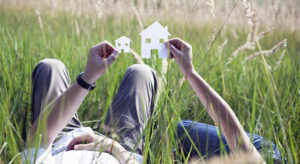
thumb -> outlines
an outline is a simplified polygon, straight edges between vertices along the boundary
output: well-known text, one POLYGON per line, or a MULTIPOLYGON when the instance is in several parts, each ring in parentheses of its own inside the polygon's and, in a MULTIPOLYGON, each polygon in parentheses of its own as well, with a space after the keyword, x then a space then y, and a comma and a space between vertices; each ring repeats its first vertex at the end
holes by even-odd
POLYGON ((119 53, 117 50, 113 52, 112 53, 107 59, 107 62, 108 66, 112 64, 116 59, 119 53))
POLYGON ((92 143, 86 144, 79 144, 74 146, 74 150, 94 150, 95 145, 92 141, 92 143))

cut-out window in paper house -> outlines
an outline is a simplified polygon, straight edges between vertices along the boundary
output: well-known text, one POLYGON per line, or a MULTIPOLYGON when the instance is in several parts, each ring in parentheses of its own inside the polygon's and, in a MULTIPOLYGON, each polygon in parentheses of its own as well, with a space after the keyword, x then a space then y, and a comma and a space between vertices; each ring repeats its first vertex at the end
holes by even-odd
POLYGON ((151 56, 151 50, 158 50, 159 56, 159 58, 168 58, 168 50, 166 46, 163 43, 167 41, 169 36, 171 35, 168 31, 168 27, 163 27, 158 21, 155 22, 140 33, 141 37, 141 57, 144 58, 150 58, 151 56))
POLYGON ((131 42, 130 38, 126 37, 127 36, 123 36, 121 37, 116 40, 115 41, 115 46, 118 52, 119 51, 121 53, 123 49, 124 54, 125 53, 131 52, 130 51, 130 42, 131 42))

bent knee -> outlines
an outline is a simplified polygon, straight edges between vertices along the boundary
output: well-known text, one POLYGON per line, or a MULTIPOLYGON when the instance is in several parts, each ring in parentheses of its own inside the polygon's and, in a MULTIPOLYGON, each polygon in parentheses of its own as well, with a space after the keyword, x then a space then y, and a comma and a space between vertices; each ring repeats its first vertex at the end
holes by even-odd
POLYGON ((133 72, 139 75, 150 77, 153 75, 156 79, 156 73, 152 68, 145 64, 135 64, 131 66, 128 69, 128 71, 133 72))
POLYGON ((155 70, 152 69, 152 68, 145 64, 135 64, 131 66, 130 66, 127 71, 125 75, 125 76, 129 75, 132 79, 133 78, 141 83, 143 82, 141 81, 149 82, 153 83, 153 85, 155 89, 156 92, 157 88, 157 76, 155 70))
POLYGON ((50 69, 56 68, 60 68, 64 69, 66 68, 64 63, 57 59, 46 58, 41 60, 40 60, 38 64, 38 66, 50 69))

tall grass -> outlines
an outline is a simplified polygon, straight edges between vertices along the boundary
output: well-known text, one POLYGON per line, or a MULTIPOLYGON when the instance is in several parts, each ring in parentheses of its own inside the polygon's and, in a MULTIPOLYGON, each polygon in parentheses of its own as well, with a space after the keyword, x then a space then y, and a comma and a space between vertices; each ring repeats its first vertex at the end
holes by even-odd
MULTIPOLYGON (((212 45, 210 41, 217 25, 212 24, 202 25, 175 22, 161 19, 161 23, 168 25, 171 34, 182 38, 193 45, 193 62, 197 71, 231 106, 246 131, 261 135, 275 143, 283 153, 289 163, 298 163, 300 151, 300 122, 299 118, 300 112, 300 48, 299 31, 292 32, 288 30, 273 29, 274 31, 261 39, 252 50, 241 51, 234 59, 229 59, 233 52, 247 40, 248 30, 228 25, 219 34, 212 45), (285 38, 288 40, 286 48, 280 49, 269 56, 259 55, 252 60, 245 61, 246 57, 263 49, 270 49, 285 38), (233 29, 239 37, 232 36, 233 29), (286 56, 280 55, 285 50, 286 56)), ((58 11, 53 15, 28 8, 16 9, 0 7, 0 125, 1 129, 0 142, 0 162, 8 163, 12 160, 18 161, 20 156, 18 153, 24 149, 23 134, 31 125, 30 103, 31 83, 31 73, 38 61, 44 58, 56 58, 65 63, 73 82, 76 76, 83 71, 89 47, 103 40, 107 40, 113 43, 115 39, 122 35, 130 36, 132 42, 131 47, 135 52, 140 53, 140 36, 141 24, 147 26, 153 22, 154 18, 142 22, 134 18, 121 17, 117 19, 113 15, 100 20, 82 16, 75 16, 68 12, 58 11)), ((163 84, 155 112, 146 131, 145 162, 156 163, 173 163, 175 159, 182 159, 187 162, 189 158, 179 154, 173 154, 173 148, 177 149, 177 141, 175 137, 175 130, 179 120, 188 119, 206 123, 213 124, 197 97, 187 82, 179 81, 182 77, 174 61, 167 60, 167 72, 161 71, 162 60, 153 58, 142 61, 158 71, 158 74, 164 76, 163 84)), ((81 121, 87 126, 94 126, 95 122, 87 120, 98 120, 103 121, 106 112, 117 90, 123 75, 130 65, 137 63, 136 57, 129 54, 121 54, 106 74, 98 80, 96 89, 88 95, 78 111, 81 121)))

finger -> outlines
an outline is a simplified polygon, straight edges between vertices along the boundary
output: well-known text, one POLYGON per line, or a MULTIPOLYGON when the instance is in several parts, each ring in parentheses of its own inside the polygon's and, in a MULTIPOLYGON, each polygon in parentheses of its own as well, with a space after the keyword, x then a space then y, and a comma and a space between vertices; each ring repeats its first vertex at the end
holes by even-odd
POLYGON ((183 44, 183 40, 182 40, 179 38, 172 38, 174 39, 170 39, 169 42, 171 44, 177 48, 177 49, 182 50, 183 44))
POLYGON ((92 143, 86 144, 78 144, 74 146, 74 150, 94 150, 95 149, 95 145, 92 141, 92 143))
POLYGON ((173 59, 174 57, 173 53, 170 51, 170 44, 167 40, 167 42, 164 42, 164 44, 168 50, 169 56, 170 54, 170 59, 173 59))
POLYGON ((173 59, 174 57, 174 56, 172 52, 170 52, 170 59, 173 59))
POLYGON ((182 48, 186 48, 191 47, 190 44, 179 38, 172 38, 174 39, 170 39, 169 42, 174 45, 177 49, 182 50, 184 49, 182 48))
POLYGON ((115 50, 113 46, 107 41, 104 41, 103 44, 103 56, 104 58, 108 58, 115 50))
POLYGON ((106 52, 110 54, 112 54, 115 50, 115 49, 112 44, 107 41, 104 41, 105 45, 106 52))
POLYGON ((93 142, 93 139, 91 135, 89 134, 85 134, 87 135, 80 136, 75 138, 69 143, 67 147, 67 152, 68 150, 72 150, 74 149, 74 145, 82 143, 89 143, 93 142))
POLYGON ((100 57, 105 58, 109 57, 111 54, 111 53, 115 51, 115 49, 108 41, 104 41, 100 43, 93 47, 95 50, 96 48, 97 53, 100 57))
POLYGON ((119 53, 118 51, 114 51, 107 59, 107 63, 109 67, 116 59, 119 53))
POLYGON ((181 51, 177 49, 174 45, 170 44, 169 46, 171 54, 172 53, 175 58, 176 59, 180 59, 181 57, 181 51))

